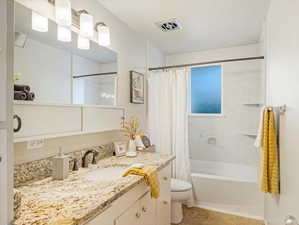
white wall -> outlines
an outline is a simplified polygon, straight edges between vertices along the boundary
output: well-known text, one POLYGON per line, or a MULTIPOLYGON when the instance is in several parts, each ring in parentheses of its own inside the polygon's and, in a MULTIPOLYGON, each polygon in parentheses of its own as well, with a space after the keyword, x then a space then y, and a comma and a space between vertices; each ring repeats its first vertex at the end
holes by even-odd
POLYGON ((267 99, 269 104, 278 105, 287 104, 287 110, 285 115, 281 116, 280 129, 280 163, 281 185, 281 197, 276 199, 270 196, 266 197, 266 217, 271 225, 279 225, 284 224, 283 220, 286 215, 290 214, 295 215, 299 221, 299 207, 298 203, 299 195, 299 181, 298 177, 299 165, 299 153, 298 149, 299 143, 298 135, 299 131, 299 97, 298 93, 299 81, 299 65, 298 61, 299 57, 299 2, 298 0, 272 0, 268 14, 266 28, 267 70, 267 79, 268 91, 267 99))
MULTIPOLYGON (((159 66, 164 64, 164 57, 162 52, 157 49, 155 50, 155 54, 148 54, 148 42, 145 37, 133 31, 125 24, 95 0, 71 0, 74 9, 85 9, 95 17, 95 22, 103 21, 111 28, 111 49, 115 50, 118 54, 118 72, 119 76, 118 89, 118 104, 127 108, 128 116, 133 115, 137 115, 141 120, 142 127, 146 129, 147 120, 146 109, 146 105, 134 104, 129 103, 130 98, 129 79, 129 71, 134 70, 142 72, 146 72, 147 65, 155 65, 159 66)), ((39 154, 35 154, 35 151, 26 150, 26 146, 25 143, 15 144, 16 163, 42 158, 56 153, 56 149, 60 146, 69 151, 76 146, 84 146, 86 147, 104 143, 118 139, 123 138, 123 136, 117 132, 111 132, 107 134, 102 133, 91 135, 85 135, 80 138, 76 137, 71 137, 60 139, 52 139, 46 141, 46 146, 38 150, 39 154), (73 142, 78 144, 75 145, 68 145, 73 142), (26 161, 21 159, 26 155, 26 161)), ((24 2, 28 0, 19 0, 24 2)))
MULTIPOLYGON (((263 103, 262 83, 263 77, 261 70, 261 66, 264 60, 253 60, 255 61, 232 62, 223 64, 223 107, 224 115, 221 117, 189 117, 190 145, 190 150, 191 158, 195 159, 211 161, 217 161, 257 166, 259 159, 257 150, 253 146, 254 139, 243 135, 245 133, 256 133, 258 125, 259 108, 244 106, 244 103, 263 103), (211 143, 211 138, 216 139, 216 143, 211 143)), ((178 55, 172 55, 167 57, 167 65, 191 63, 241 57, 259 56, 259 45, 250 45, 231 48, 222 49, 200 52, 187 53, 178 55)))
POLYGON ((261 55, 260 54, 260 45, 258 44, 253 44, 251 45, 239 46, 228 48, 210 50, 197 52, 192 52, 180 54, 170 55, 169 54, 166 58, 166 64, 169 65, 184 64, 202 62, 216 60, 228 59, 233 58, 252 57, 261 55))
POLYGON ((162 53, 159 48, 158 48, 153 44, 149 42, 148 43, 148 55, 149 63, 148 67, 156 67, 165 66, 166 60, 165 56, 162 53))

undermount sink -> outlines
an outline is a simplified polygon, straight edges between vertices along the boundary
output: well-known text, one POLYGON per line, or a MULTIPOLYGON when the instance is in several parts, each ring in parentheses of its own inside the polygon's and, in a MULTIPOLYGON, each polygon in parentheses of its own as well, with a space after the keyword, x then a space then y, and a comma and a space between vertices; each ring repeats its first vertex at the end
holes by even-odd
POLYGON ((86 180, 99 181, 112 181, 118 178, 121 178, 124 173, 129 169, 125 167, 108 167, 106 168, 99 168, 89 172, 84 175, 84 178, 88 179, 86 180))

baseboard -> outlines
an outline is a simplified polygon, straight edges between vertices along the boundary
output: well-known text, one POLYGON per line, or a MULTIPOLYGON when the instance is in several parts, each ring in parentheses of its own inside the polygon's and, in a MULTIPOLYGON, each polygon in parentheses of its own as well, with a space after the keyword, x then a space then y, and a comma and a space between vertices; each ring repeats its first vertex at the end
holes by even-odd
POLYGON ((253 219, 265 221, 265 224, 267 225, 267 223, 264 219, 264 218, 257 216, 247 215, 249 214, 238 213, 233 211, 220 209, 215 207, 208 206, 201 204, 195 204, 194 207, 205 209, 218 212, 229 214, 237 216, 239 216, 253 219))

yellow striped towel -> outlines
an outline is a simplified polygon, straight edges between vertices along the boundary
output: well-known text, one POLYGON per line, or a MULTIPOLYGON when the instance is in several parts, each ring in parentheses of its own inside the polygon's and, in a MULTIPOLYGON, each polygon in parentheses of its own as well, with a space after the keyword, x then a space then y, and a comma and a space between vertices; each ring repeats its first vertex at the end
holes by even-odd
POLYGON ((123 175, 124 177, 130 175, 130 174, 135 175, 143 176, 145 180, 147 185, 150 187, 151 191, 151 196, 154 198, 158 198, 160 194, 160 186, 157 174, 157 167, 153 166, 146 166, 143 168, 131 168, 123 175))
POLYGON ((276 194, 276 195, 280 194, 279 166, 279 158, 277 144, 277 140, 275 124, 274 113, 271 109, 265 107, 263 121, 262 145, 261 174, 261 180, 260 185, 261 191, 267 193, 276 194))

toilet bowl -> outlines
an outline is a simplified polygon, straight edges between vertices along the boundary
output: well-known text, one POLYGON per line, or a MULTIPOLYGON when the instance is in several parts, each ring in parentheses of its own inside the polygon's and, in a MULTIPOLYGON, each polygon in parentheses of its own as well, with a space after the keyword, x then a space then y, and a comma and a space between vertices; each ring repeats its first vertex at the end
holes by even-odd
POLYGON ((182 222, 183 217, 183 213, 182 204, 184 203, 188 203, 188 202, 192 197, 192 185, 188 182, 176 179, 171 179, 171 223, 174 224, 178 224, 182 222))

